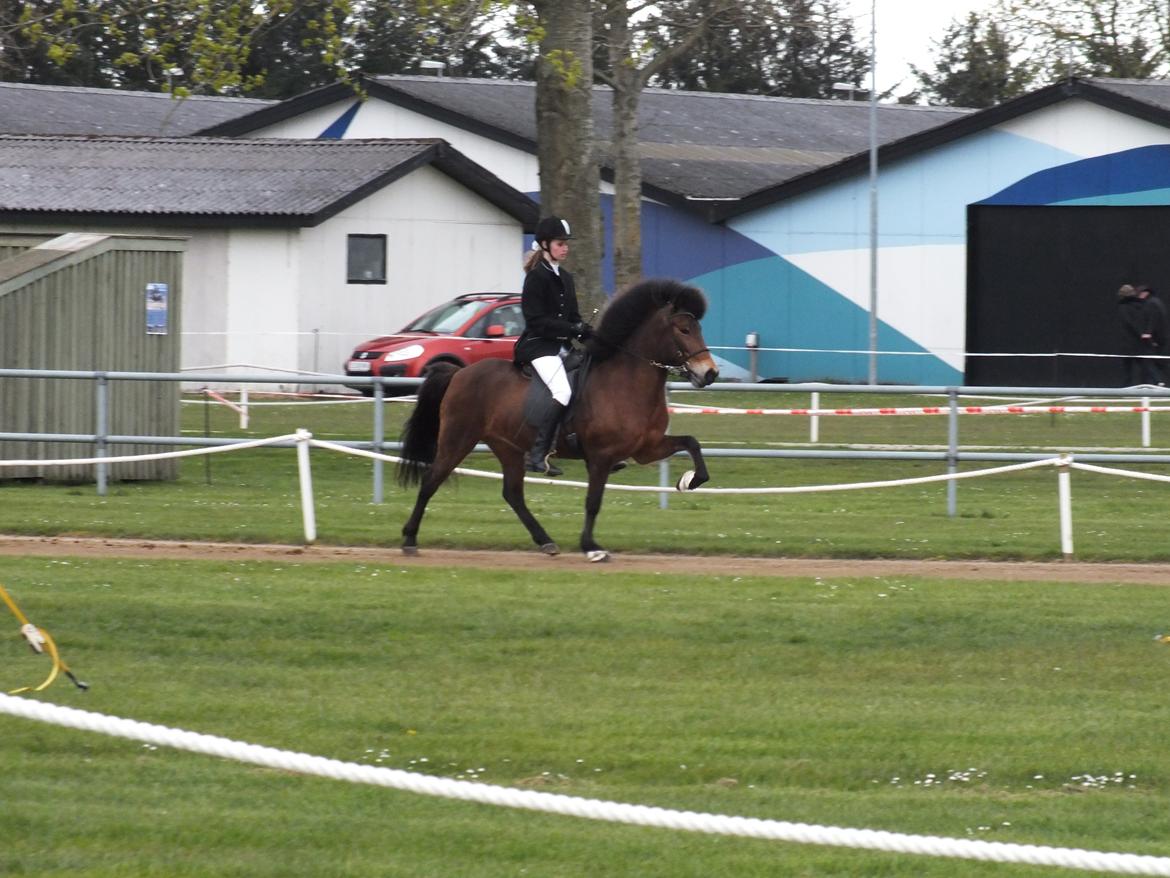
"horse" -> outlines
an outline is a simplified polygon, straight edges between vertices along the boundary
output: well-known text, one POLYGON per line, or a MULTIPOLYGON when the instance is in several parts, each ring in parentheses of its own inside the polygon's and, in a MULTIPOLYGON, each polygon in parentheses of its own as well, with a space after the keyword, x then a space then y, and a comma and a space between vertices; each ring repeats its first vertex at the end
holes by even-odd
MULTIPOLYGON (((641 280, 613 298, 585 347, 588 364, 585 383, 577 388, 555 447, 559 456, 585 460, 588 474, 584 521, 579 547, 589 561, 607 561, 610 554, 596 542, 593 532, 610 472, 627 458, 643 464, 661 460, 686 450, 694 466, 677 481, 677 490, 694 490, 710 478, 699 443, 692 435, 668 436, 665 383, 670 370, 682 370, 696 388, 707 387, 719 372, 698 324, 707 309, 706 298, 698 288, 670 278, 641 280)), ((536 431, 522 413, 532 378, 512 361, 489 359, 464 367, 442 362, 429 369, 419 390, 416 405, 404 426, 398 480, 403 487, 419 484, 416 503, 402 530, 404 554, 418 554, 417 536, 429 499, 479 441, 484 441, 500 462, 503 476, 503 496, 543 554, 557 555, 561 550, 527 508, 524 497, 525 457, 536 431)))

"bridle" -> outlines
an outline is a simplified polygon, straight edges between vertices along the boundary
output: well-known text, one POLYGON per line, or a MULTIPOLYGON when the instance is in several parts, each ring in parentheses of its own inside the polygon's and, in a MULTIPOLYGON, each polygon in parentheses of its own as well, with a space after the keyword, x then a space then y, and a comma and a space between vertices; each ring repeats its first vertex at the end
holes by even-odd
MULTIPOLYGON (((710 353, 710 349, 705 347, 688 354, 680 348, 676 352, 680 362, 672 364, 660 362, 654 359, 632 351, 622 345, 613 344, 599 335, 599 340, 604 344, 608 345, 631 357, 648 363, 668 373, 672 371, 685 372, 686 362, 704 353, 710 353)), ((672 313, 671 317, 678 315, 689 317, 697 322, 698 318, 692 312, 679 310, 672 313)))

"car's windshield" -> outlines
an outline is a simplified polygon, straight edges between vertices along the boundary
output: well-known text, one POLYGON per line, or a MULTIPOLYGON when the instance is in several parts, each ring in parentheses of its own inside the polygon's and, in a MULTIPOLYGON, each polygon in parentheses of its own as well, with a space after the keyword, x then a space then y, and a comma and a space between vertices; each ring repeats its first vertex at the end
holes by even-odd
POLYGON ((404 331, 426 331, 440 333, 452 333, 465 323, 484 305, 482 301, 450 302, 425 314, 406 327, 404 331))

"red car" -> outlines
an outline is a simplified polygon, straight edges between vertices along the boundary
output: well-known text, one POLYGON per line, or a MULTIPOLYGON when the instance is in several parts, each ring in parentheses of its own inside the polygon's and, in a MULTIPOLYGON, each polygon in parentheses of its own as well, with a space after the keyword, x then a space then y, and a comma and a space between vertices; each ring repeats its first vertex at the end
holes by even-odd
MULTIPOLYGON (((525 326, 518 293, 473 293, 460 296, 427 312, 393 335, 379 337, 358 346, 345 364, 345 375, 351 376, 419 377, 428 365, 439 361, 467 365, 488 358, 511 359, 518 337, 525 326)), ((412 388, 386 386, 386 395, 409 393, 412 388)), ((368 395, 373 395, 373 385, 349 385, 368 395)))

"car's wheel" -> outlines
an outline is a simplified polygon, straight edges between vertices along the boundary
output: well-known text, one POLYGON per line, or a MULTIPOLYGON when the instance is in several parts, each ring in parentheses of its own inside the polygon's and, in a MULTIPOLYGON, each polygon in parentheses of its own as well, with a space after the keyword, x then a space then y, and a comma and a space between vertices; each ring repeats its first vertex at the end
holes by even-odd
POLYGON ((424 374, 430 367, 441 363, 450 364, 461 368, 466 365, 466 364, 457 358, 448 356, 443 356, 441 357, 437 357, 428 362, 420 374, 424 374))

